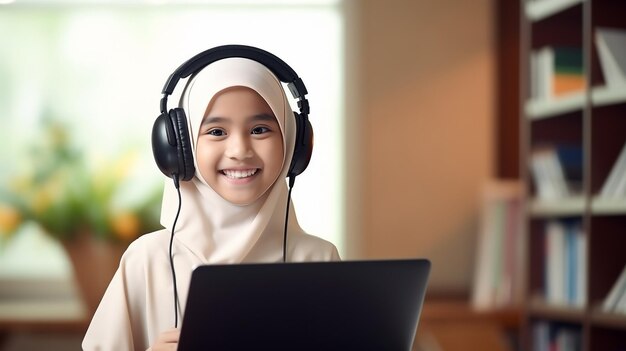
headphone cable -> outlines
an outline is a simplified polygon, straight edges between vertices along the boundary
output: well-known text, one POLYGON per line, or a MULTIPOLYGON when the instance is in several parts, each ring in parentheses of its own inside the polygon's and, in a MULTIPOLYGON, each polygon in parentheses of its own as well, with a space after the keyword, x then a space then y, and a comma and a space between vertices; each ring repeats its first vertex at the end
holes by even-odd
POLYGON ((178 207, 176 215, 172 227, 169 245, 169 254, 170 264, 172 275, 173 284, 174 300, 174 321, 175 319, 174 327, 177 328, 178 324, 178 297, 176 280, 176 276, 174 266, 173 255, 172 251, 173 241, 175 230, 176 225, 180 212, 182 203, 181 196, 181 191, 180 193, 178 174, 174 174, 173 177, 175 186, 177 190, 178 196, 178 207))
MULTIPOLYGON (((173 177, 175 186, 177 190, 178 198, 178 208, 172 227, 169 245, 169 251, 170 265, 172 274, 174 297, 174 321, 175 319, 174 327, 177 328, 178 324, 178 297, 175 271, 174 266, 172 248, 176 224, 180 213, 182 202, 178 176, 175 173, 173 177)), ((291 194, 295 181, 295 176, 289 176, 289 187, 287 201, 283 239, 283 262, 286 262, 287 230, 288 226, 289 211, 291 199, 291 194)))
POLYGON ((291 194, 293 187, 295 183, 295 176, 290 174, 289 179, 289 185, 287 203, 285 217, 285 221, 283 239, 283 263, 286 263, 286 256, 287 236, 287 232, 289 213, 291 198, 291 194))

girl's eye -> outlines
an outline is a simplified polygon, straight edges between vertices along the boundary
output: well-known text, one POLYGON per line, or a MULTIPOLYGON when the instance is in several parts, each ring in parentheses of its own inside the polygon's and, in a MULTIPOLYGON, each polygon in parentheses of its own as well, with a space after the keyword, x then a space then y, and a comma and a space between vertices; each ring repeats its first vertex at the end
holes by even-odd
POLYGON ((207 132, 208 135, 217 136, 224 136, 225 134, 225 132, 223 130, 219 129, 215 128, 217 129, 212 129, 207 132))
POLYGON ((252 129, 251 134, 261 134, 269 132, 270 130, 269 128, 261 126, 259 126, 252 129))

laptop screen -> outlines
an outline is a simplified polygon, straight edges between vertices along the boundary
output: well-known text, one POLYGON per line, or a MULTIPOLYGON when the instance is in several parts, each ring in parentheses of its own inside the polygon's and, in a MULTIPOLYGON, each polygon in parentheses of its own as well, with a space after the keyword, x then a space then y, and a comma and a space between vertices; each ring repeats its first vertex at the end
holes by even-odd
POLYGON ((200 266, 193 271, 179 342, 179 350, 357 350, 411 350, 425 294, 431 263, 426 259, 410 260, 394 260, 217 265, 200 266))

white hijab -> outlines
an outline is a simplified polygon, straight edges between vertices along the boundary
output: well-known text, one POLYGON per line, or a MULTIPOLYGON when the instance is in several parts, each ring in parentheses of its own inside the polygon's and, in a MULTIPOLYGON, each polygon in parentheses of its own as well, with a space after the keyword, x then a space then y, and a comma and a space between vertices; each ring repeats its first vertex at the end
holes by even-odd
MULTIPOLYGON (((180 183, 182 206, 175 230, 175 239, 184 245, 205 263, 235 263, 259 261, 276 262, 282 260, 284 222, 287 197, 287 188, 285 179, 291 160, 295 143, 296 125, 290 105, 280 82, 271 71, 257 61, 241 58, 226 58, 208 65, 189 80, 182 95, 180 104, 185 110, 191 135, 196 171, 192 180, 180 183), (216 95, 225 89, 233 86, 241 86, 253 89, 266 101, 276 117, 283 137, 284 153, 282 170, 277 180, 267 191, 270 193, 251 204, 243 206, 233 204, 225 200, 210 187, 198 172, 196 150, 197 133, 208 105, 216 95)), ((171 230, 178 206, 178 196, 172 181, 168 179, 165 186, 161 216, 161 224, 171 230)), ((289 223, 289 235, 303 232, 299 226, 292 206, 290 206, 289 223)))

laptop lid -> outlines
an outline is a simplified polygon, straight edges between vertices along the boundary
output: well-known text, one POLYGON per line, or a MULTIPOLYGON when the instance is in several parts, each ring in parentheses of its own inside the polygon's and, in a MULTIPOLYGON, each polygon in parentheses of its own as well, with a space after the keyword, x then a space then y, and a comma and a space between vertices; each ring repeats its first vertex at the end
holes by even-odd
POLYGON ((178 350, 369 350, 408 351, 412 347, 425 294, 430 267, 430 261, 423 259, 395 260, 253 264, 199 266, 193 271, 182 326, 178 350))

